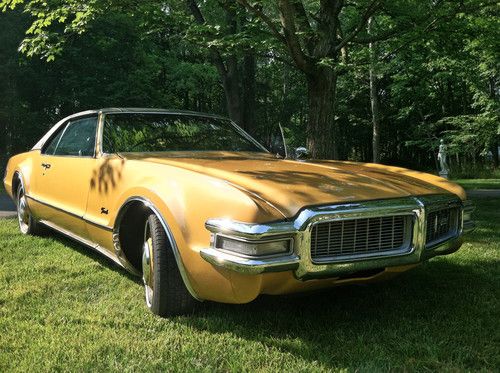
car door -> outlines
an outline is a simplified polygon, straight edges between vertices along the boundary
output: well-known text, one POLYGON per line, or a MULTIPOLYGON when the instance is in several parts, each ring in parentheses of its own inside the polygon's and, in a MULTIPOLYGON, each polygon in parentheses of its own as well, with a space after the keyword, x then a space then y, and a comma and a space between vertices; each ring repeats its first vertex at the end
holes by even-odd
POLYGON ((96 137, 98 120, 97 116, 88 116, 88 117, 72 119, 67 122, 42 149, 39 159, 38 172, 36 172, 33 194, 40 206, 37 206, 38 217, 49 225, 53 225, 85 239, 86 234, 85 223, 83 219, 87 205, 88 194, 92 177, 92 172, 96 163, 95 153, 96 137))

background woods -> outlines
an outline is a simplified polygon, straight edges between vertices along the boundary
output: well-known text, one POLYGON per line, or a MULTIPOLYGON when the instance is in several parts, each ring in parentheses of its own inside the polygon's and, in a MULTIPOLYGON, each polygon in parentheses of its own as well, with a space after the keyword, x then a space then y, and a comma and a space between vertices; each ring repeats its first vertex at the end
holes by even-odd
POLYGON ((395 1, 289 0, 268 1, 190 0, 177 1, 51 0, 0 0, 0 93, 0 166, 12 154, 30 148, 45 131, 60 118, 76 111, 109 106, 140 106, 186 109, 226 114, 260 139, 270 136, 280 123, 285 130, 287 139, 292 146, 307 145, 314 157, 384 162, 422 169, 434 169, 438 140, 443 137, 449 146, 452 170, 456 175, 481 172, 486 173, 498 166, 499 121, 500 9, 496 1, 399 0, 395 1))

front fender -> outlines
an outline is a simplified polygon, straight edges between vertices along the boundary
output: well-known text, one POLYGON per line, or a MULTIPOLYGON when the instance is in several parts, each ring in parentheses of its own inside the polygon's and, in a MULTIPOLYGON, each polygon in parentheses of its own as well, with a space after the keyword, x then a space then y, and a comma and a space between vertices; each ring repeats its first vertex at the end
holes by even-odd
POLYGON ((147 177, 138 184, 149 186, 134 187, 121 194, 116 201, 116 206, 111 210, 115 212, 110 218, 113 228, 119 223, 120 213, 131 200, 141 200, 152 209, 163 222, 165 230, 170 234, 179 269, 186 285, 192 295, 198 299, 210 299, 236 303, 247 301, 250 296, 241 298, 241 294, 236 293, 233 288, 233 284, 251 279, 239 279, 240 275, 228 270, 214 267, 200 257, 200 251, 210 245, 211 234, 205 227, 205 222, 211 218, 227 218, 239 221, 250 222, 262 222, 275 220, 282 217, 277 211, 254 199, 244 191, 238 189, 227 183, 208 176, 192 174, 186 177, 169 178, 165 177, 156 179, 147 177))

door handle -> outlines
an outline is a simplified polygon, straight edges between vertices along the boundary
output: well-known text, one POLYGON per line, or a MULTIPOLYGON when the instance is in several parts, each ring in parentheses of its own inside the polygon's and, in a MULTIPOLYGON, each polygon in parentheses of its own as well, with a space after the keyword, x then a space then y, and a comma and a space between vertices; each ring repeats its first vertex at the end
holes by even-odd
POLYGON ((40 165, 46 169, 46 170, 51 168, 51 165, 47 163, 43 163, 40 165))

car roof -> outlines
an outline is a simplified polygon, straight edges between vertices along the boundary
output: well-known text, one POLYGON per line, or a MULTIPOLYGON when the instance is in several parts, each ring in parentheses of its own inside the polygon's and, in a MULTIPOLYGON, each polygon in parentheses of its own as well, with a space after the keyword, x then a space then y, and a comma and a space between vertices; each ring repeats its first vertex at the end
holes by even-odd
POLYGON ((67 119, 82 116, 101 113, 103 114, 126 113, 136 113, 155 114, 159 114, 163 113, 167 114, 190 115, 216 118, 227 119, 226 117, 219 115, 192 111, 172 109, 156 108, 149 108, 127 107, 109 107, 98 109, 88 110, 76 113, 69 116, 63 119, 67 119))
POLYGON ((173 109, 153 108, 119 107, 111 107, 109 108, 105 108, 89 110, 78 112, 68 116, 58 121, 34 146, 32 150, 42 149, 43 145, 62 124, 71 119, 77 118, 90 115, 99 114, 135 113, 154 114, 165 114, 184 115, 197 116, 209 118, 227 119, 226 117, 214 114, 210 114, 192 111, 180 110, 173 109))

